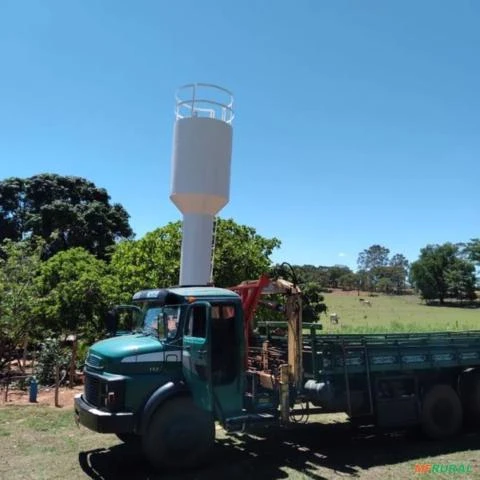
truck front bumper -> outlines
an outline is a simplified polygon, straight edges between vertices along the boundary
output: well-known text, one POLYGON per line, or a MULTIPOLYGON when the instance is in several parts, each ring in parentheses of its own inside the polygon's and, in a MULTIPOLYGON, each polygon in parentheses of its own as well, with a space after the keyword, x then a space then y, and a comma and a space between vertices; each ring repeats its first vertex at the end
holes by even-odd
POLYGON ((133 433, 135 427, 134 414, 130 412, 120 412, 114 413, 102 411, 86 402, 81 394, 76 394, 74 400, 74 410, 75 420, 78 426, 80 424, 93 431, 100 433, 133 433))

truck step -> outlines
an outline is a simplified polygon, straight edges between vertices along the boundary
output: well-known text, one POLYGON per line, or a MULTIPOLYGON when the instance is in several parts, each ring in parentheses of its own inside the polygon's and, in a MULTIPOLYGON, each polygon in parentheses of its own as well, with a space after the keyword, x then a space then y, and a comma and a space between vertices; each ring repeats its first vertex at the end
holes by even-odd
POLYGON ((249 414, 233 417, 226 419, 225 424, 225 430, 230 431, 234 431, 241 430, 246 427, 253 425, 268 425, 277 423, 278 416, 276 415, 265 413, 259 413, 255 414, 249 414))

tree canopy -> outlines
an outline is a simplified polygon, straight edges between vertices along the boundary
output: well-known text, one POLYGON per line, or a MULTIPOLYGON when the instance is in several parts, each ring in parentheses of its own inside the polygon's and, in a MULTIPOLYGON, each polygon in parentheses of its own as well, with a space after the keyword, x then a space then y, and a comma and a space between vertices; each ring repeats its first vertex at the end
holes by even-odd
POLYGON ((366 290, 375 291, 380 291, 386 293, 400 293, 405 289, 405 285, 408 274, 409 262, 403 254, 395 254, 390 258, 390 250, 383 246, 376 244, 364 250, 359 254, 357 263, 359 270, 357 274, 358 280, 358 286, 366 290))
POLYGON ((299 282, 302 283, 314 282, 325 288, 342 288, 345 286, 351 287, 352 279, 356 277, 349 267, 342 265, 325 266, 303 265, 295 265, 294 267, 298 277, 299 282))
MULTIPOLYGON (((129 240, 120 242, 115 248, 111 258, 111 267, 119 283, 118 287, 124 299, 138 289, 160 287, 177 284, 179 279, 182 230, 182 223, 178 222, 172 222, 149 233, 139 240, 129 240)), ((213 276, 215 285, 223 287, 233 286, 246 279, 254 279, 268 271, 271 265, 270 256, 274 250, 280 246, 280 241, 275 238, 266 238, 259 235, 254 228, 238 224, 231 219, 219 219, 217 221, 213 276)))
POLYGON ((439 299, 442 305, 447 298, 455 298, 461 300, 471 300, 475 298, 475 269, 472 263, 462 258, 459 246, 449 242, 442 245, 428 245, 421 250, 419 259, 411 265, 411 278, 412 282, 421 293, 422 297, 427 300, 439 299))
POLYGON ((478 238, 474 238, 476 239, 472 239, 467 243, 466 248, 466 252, 470 260, 476 264, 480 266, 480 239, 478 238))
POLYGON ((388 248, 376 244, 371 246, 367 249, 363 251, 359 254, 357 262, 359 270, 369 271, 376 268, 388 265, 388 258, 390 251, 388 248))
POLYGON ((271 266, 270 257, 275 249, 281 246, 280 240, 276 238, 267 238, 258 234, 255 228, 238 224, 232 219, 219 219, 217 221, 216 240, 213 273, 215 285, 226 287, 234 286, 244 280, 257 278, 262 274, 267 272, 271 266))
POLYGON ((17 241, 34 236, 42 237, 45 241, 44 259, 60 251, 75 247, 83 247, 98 258, 105 258, 108 247, 112 245, 119 239, 131 237, 133 233, 128 221, 129 216, 124 207, 117 203, 110 205, 110 198, 106 190, 83 178, 44 173, 27 178, 8 178, 0 182, 0 242, 6 238, 17 241))
POLYGON ((41 244, 36 244, 24 242, 13 242, 9 240, 5 240, 0 248, 3 258, 0 259, 0 372, 3 362, 11 360, 16 348, 21 344, 25 349, 32 336, 39 332, 40 327, 35 320, 35 309, 38 304, 40 296, 37 286, 36 280, 41 264, 41 244))
POLYGON ((111 269, 114 273, 120 297, 125 302, 129 301, 133 293, 141 289, 162 287, 178 284, 180 265, 181 231, 181 222, 173 222, 147 233, 141 238, 137 240, 127 240, 119 242, 113 251, 110 262, 111 269))
POLYGON ((56 254, 41 265, 38 281, 38 290, 41 298, 38 312, 45 327, 57 332, 76 332, 80 329, 101 331, 103 327, 103 316, 107 309, 110 302, 116 300, 117 293, 115 289, 114 282, 109 273, 107 264, 79 246, 56 254))

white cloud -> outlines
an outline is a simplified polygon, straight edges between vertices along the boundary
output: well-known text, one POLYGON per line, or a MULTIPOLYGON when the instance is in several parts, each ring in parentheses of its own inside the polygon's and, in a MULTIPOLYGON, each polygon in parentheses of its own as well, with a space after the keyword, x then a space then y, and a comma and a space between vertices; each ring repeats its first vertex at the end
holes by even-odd
POLYGON ((340 257, 345 257, 348 255, 346 253, 342 252, 341 252, 337 255, 340 257))

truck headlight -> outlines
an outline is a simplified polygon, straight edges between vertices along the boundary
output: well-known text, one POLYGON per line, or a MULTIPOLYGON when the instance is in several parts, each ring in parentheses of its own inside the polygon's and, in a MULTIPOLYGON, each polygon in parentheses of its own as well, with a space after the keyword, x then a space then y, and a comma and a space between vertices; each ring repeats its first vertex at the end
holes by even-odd
POLYGON ((112 412, 120 411, 124 408, 125 398, 125 382, 122 378, 122 380, 116 380, 110 381, 103 383, 102 388, 102 405, 112 412))

